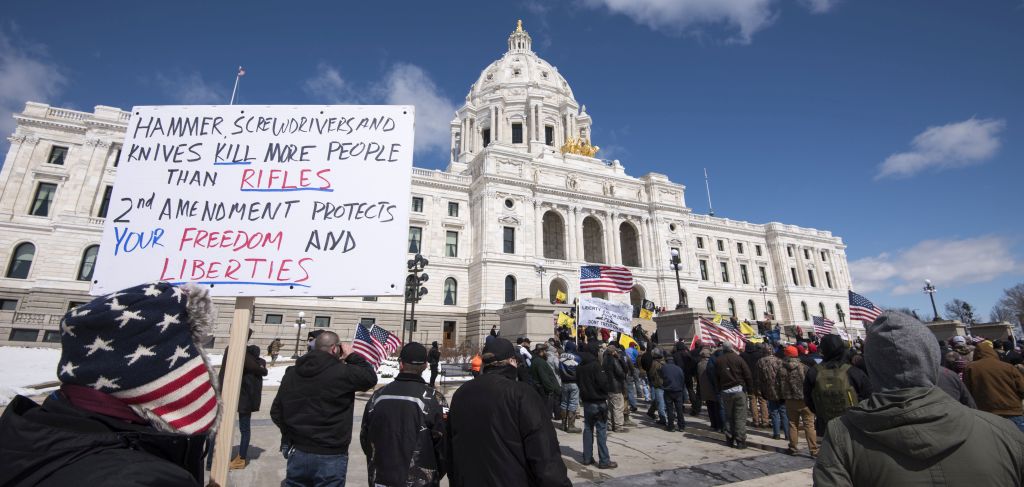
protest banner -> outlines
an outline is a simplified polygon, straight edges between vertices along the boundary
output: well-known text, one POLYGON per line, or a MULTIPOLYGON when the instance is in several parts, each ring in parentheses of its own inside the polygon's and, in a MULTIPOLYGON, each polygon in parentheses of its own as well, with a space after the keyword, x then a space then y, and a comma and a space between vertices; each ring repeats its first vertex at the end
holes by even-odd
POLYGON ((208 287, 216 296, 361 296, 402 295, 404 282, 413 149, 414 108, 407 106, 233 106, 135 106, 126 134, 92 284, 93 295, 105 294, 147 281, 194 282, 208 287))
POLYGON ((592 326, 626 334, 631 334, 632 312, 632 305, 628 303, 614 302, 598 298, 582 297, 579 302, 579 311, 578 326, 592 326))

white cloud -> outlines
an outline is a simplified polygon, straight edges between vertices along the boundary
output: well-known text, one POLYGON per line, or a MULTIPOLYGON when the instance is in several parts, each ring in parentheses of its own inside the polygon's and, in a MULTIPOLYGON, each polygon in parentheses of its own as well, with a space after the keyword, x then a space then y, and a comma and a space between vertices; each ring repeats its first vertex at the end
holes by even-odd
POLYGON ((450 147, 450 133, 449 124, 454 115, 456 108, 455 102, 445 96, 426 72, 416 65, 405 63, 394 64, 380 81, 362 91, 345 79, 337 68, 322 63, 318 66, 316 75, 304 82, 304 90, 317 99, 330 103, 375 103, 415 105, 416 115, 415 150, 422 152, 437 152, 446 153, 450 147))
POLYGON ((990 281, 1001 275, 1019 270, 1010 249, 1010 241, 997 236, 984 236, 964 239, 939 239, 922 241, 910 248, 851 261, 849 265, 855 290, 860 293, 883 291, 896 295, 918 292, 923 288, 923 281, 930 278, 936 286, 956 286, 990 281))
POLYGON ((611 12, 626 15, 636 22, 654 29, 676 34, 698 34, 701 26, 707 24, 723 24, 736 33, 729 40, 745 44, 751 41, 753 34, 773 23, 776 14, 770 9, 775 0, 584 0, 585 4, 592 7, 605 7, 611 12))
POLYGON ((930 127, 912 140, 912 150, 891 155, 880 165, 876 180, 888 177, 908 177, 929 169, 941 170, 981 164, 995 155, 1000 146, 999 133, 1005 128, 1005 121, 1000 119, 977 119, 973 117, 965 121, 939 126, 930 127))
POLYGON ((4 138, 13 132, 15 125, 12 114, 23 110, 26 101, 34 101, 46 103, 54 102, 53 98, 59 94, 67 81, 62 69, 50 60, 46 54, 45 47, 36 45, 18 45, 0 29, 0 133, 4 138))
POLYGON ((158 87, 176 103, 185 104, 227 104, 230 100, 230 93, 225 91, 222 87, 211 84, 204 80, 201 74, 197 72, 190 73, 156 74, 155 80, 158 87))
POLYGON ((800 0, 801 3, 813 13, 817 14, 826 13, 832 10, 841 0, 800 0))

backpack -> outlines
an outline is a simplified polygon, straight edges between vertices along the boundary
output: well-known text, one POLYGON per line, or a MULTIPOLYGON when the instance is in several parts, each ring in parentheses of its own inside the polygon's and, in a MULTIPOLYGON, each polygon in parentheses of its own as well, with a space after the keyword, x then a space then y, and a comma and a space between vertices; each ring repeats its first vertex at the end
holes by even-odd
POLYGON ((844 364, 837 368, 828 368, 820 364, 815 366, 817 375, 812 392, 812 397, 815 407, 816 415, 826 421, 843 415, 845 411, 857 403, 857 394, 849 380, 848 371, 851 366, 850 364, 844 364))

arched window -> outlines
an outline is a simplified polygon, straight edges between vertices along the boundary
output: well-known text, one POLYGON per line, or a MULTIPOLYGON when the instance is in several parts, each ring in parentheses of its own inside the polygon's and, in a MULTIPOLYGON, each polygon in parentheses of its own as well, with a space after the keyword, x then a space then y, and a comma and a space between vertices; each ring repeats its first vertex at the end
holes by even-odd
POLYGON ((599 221, 591 215, 584 219, 582 227, 583 231, 584 249, 584 261, 591 263, 605 263, 603 235, 602 227, 599 221))
POLYGON ((728 304, 728 308, 729 316, 735 317, 737 316, 736 311, 735 301, 731 298, 729 298, 727 302, 728 304))
POLYGON ((634 285, 630 292, 630 302, 633 307, 633 317, 639 317, 639 313, 643 303, 645 299, 645 291, 642 287, 638 285, 634 285))
POLYGON ((841 305, 837 303, 835 306, 836 308, 837 318, 838 316, 839 321, 845 323, 845 314, 843 310, 841 305))
POLYGON ((749 315, 751 320, 757 320, 756 309, 755 305, 753 300, 748 300, 748 309, 749 315))
POLYGON ((505 279, 504 287, 505 293, 505 302, 510 303, 516 300, 516 279, 513 275, 508 275, 505 279))
POLYGON ((559 213, 553 210, 549 210, 543 216, 542 231, 543 229, 543 254, 544 258, 565 260, 566 258, 564 231, 565 231, 563 219, 559 213))
POLYGON ((450 277, 445 280, 444 287, 444 298, 443 305, 457 305, 457 282, 454 278, 450 277))
POLYGON ((681 297, 681 301, 684 306, 688 307, 688 295, 685 289, 681 289, 680 291, 681 297))
POLYGON ((556 278, 551 281, 549 285, 549 299, 552 304, 564 304, 572 302, 570 300, 567 282, 560 278, 556 278), (562 294, 561 298, 559 295, 560 291, 562 294))
POLYGON ((821 302, 819 302, 819 307, 820 315, 823 319, 827 319, 826 309, 824 304, 821 302))
POLYGON ((802 312, 803 320, 806 321, 810 320, 808 309, 806 302, 801 302, 801 308, 802 312))
POLYGON ((92 280, 99 246, 97 245, 92 245, 85 249, 80 265, 77 279, 81 281, 88 281, 92 280))
POLYGON ((772 301, 768 301, 767 304, 767 311, 773 321, 775 318, 774 319, 775 312, 774 305, 772 301))
POLYGON ((630 222, 624 222, 620 224, 619 233, 621 253, 622 265, 630 267, 641 267, 638 245, 638 233, 635 227, 630 222))
POLYGON ((706 307, 709 312, 714 312, 715 310, 715 304, 713 298, 709 297, 706 300, 706 307))
POLYGON ((31 243, 26 242, 19 245, 15 248, 9 263, 6 274, 6 278, 27 279, 34 259, 35 251, 35 246, 31 243))

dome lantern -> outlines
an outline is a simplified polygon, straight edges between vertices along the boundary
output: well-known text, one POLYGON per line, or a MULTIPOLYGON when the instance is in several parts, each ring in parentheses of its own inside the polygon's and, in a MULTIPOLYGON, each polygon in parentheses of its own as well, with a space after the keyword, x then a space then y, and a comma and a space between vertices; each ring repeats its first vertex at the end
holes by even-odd
POLYGON ((532 52, 531 46, 532 40, 529 34, 523 29, 521 20, 518 20, 516 28, 510 35, 508 41, 508 52, 513 53, 527 53, 532 52))

